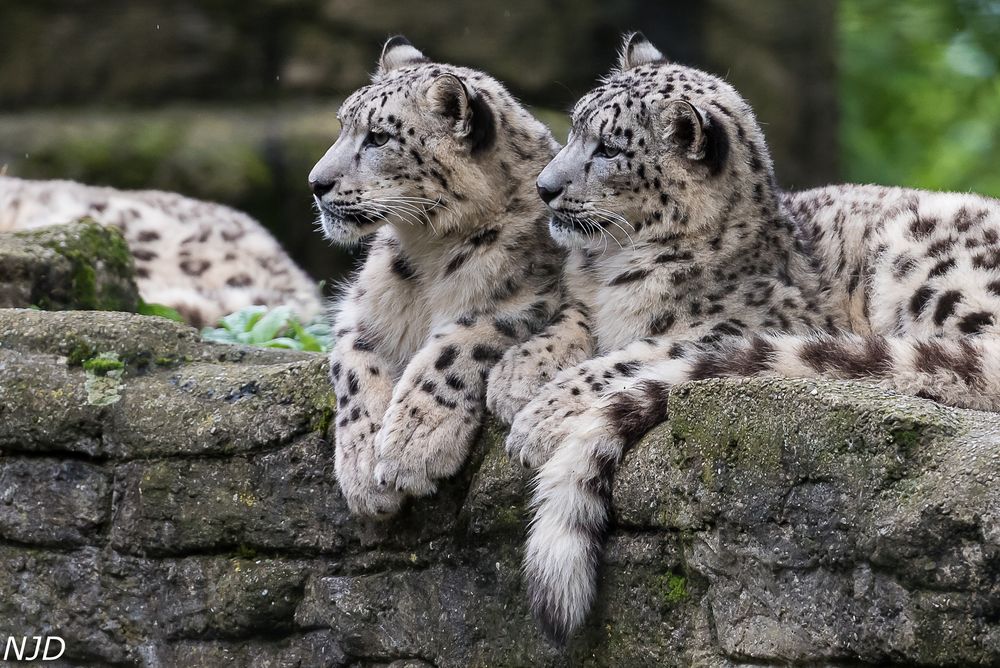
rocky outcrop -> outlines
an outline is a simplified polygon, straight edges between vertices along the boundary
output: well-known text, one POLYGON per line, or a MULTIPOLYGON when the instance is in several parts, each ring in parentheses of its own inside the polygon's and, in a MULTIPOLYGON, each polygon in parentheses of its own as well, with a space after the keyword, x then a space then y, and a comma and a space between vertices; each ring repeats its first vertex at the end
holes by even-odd
POLYGON ((139 301, 132 256, 121 234, 113 228, 105 228, 89 218, 72 224, 52 226, 36 230, 0 233, 0 308, 33 306, 49 310, 82 309, 135 311, 139 301))
POLYGON ((505 460, 498 424, 488 423, 463 473, 389 523, 363 522, 349 516, 335 483, 329 427, 335 411, 322 356, 204 344, 192 330, 161 319, 124 314, 2 310, 0 318, 0 628, 10 635, 59 635, 67 642, 61 665, 161 666, 850 665, 992 665, 1000 662, 1000 433, 995 415, 955 410, 860 385, 798 381, 709 381, 676 387, 669 403, 669 418, 629 454, 615 482, 616 529, 610 538, 599 603, 586 629, 563 651, 545 644, 529 617, 519 567, 525 528, 525 474, 505 460))

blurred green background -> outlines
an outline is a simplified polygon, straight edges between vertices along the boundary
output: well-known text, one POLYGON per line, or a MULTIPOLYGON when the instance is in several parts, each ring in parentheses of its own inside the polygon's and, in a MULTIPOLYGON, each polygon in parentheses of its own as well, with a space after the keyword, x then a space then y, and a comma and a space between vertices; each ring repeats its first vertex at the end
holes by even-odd
POLYGON ((65 178, 126 188, 162 188, 233 205, 262 220, 316 280, 341 277, 351 259, 326 245, 315 231, 306 174, 337 134, 334 111, 340 98, 367 81, 385 37, 401 32, 432 58, 486 69, 502 80, 565 140, 565 109, 613 64, 622 31, 640 28, 673 59, 724 75, 752 102, 772 146, 781 184, 790 189, 841 181, 859 181, 1000 194, 1000 166, 997 155, 1000 121, 1000 0, 763 0, 647 1, 639 0, 536 0, 421 2, 374 0, 180 0, 173 2, 142 0, 0 0, 0 168, 12 175, 37 178, 65 178))

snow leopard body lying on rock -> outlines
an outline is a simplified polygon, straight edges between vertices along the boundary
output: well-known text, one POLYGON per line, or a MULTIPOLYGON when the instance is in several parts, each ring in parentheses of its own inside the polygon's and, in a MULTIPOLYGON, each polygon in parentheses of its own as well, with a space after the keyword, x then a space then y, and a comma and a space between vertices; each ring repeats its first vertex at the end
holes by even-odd
POLYGON ((785 195, 777 188, 765 139, 749 106, 735 90, 716 76, 670 63, 639 33, 625 40, 618 69, 575 105, 569 142, 540 175, 537 189, 552 211, 551 233, 569 252, 565 277, 573 308, 543 335, 511 349, 490 374, 489 407, 514 422, 506 444, 510 456, 537 470, 525 567, 533 609, 548 634, 563 641, 582 621, 593 600, 603 538, 607 527, 612 476, 625 450, 665 417, 669 387, 683 381, 729 376, 857 379, 957 406, 1000 410, 1000 202, 982 197, 869 186, 838 186, 785 195))

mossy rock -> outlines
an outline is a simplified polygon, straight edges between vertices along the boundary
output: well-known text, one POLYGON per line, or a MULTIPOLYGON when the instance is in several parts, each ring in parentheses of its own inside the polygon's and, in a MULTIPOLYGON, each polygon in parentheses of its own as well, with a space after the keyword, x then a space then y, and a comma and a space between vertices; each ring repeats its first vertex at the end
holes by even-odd
POLYGON ((521 571, 532 473, 510 463, 503 450, 505 428, 489 419, 462 472, 388 522, 366 521, 350 515, 337 485, 330 425, 336 411, 325 358, 320 354, 207 344, 190 328, 158 318, 122 313, 0 309, 0 573, 0 628, 37 636, 56 628, 67 644, 66 665, 165 666, 523 666, 1000 665, 1000 424, 995 415, 949 408, 859 383, 772 379, 723 379, 680 385, 671 391, 664 421, 626 455, 614 479, 612 531, 604 551, 598 599, 586 624, 564 649, 547 644, 531 618, 521 571))
POLYGON ((47 310, 102 310, 135 312, 139 303, 133 260, 125 241, 118 229, 102 226, 88 217, 72 223, 0 234, 0 308, 32 307, 47 310))

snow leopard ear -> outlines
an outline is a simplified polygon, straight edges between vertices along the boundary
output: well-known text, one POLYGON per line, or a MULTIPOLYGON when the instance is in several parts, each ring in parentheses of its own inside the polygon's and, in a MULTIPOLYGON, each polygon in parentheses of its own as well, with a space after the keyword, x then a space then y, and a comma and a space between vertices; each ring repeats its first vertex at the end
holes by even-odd
POLYGON ((379 61, 377 75, 385 74, 391 70, 428 61, 425 55, 418 50, 403 35, 396 35, 388 39, 384 44, 379 61))
POLYGON ((460 78, 453 74, 447 73, 439 75, 430 85, 427 95, 432 109, 446 118, 452 125, 454 135, 467 141, 474 154, 489 148, 496 142, 495 118, 491 108, 482 95, 471 92, 460 78))
POLYGON ((454 131, 457 136, 463 137, 468 135, 472 127, 472 111, 469 92, 462 81, 456 76, 452 74, 441 74, 431 84, 427 93, 432 109, 445 117, 454 124, 454 131))
POLYGON ((619 56, 618 68, 621 72, 639 66, 657 62, 666 62, 666 57, 639 31, 625 34, 619 56))
POLYGON ((714 176, 721 172, 729 153, 729 141, 725 128, 712 120, 711 116, 696 106, 685 100, 673 100, 667 106, 664 112, 667 125, 666 138, 681 151, 690 160, 704 164, 708 169, 710 174, 714 176))

